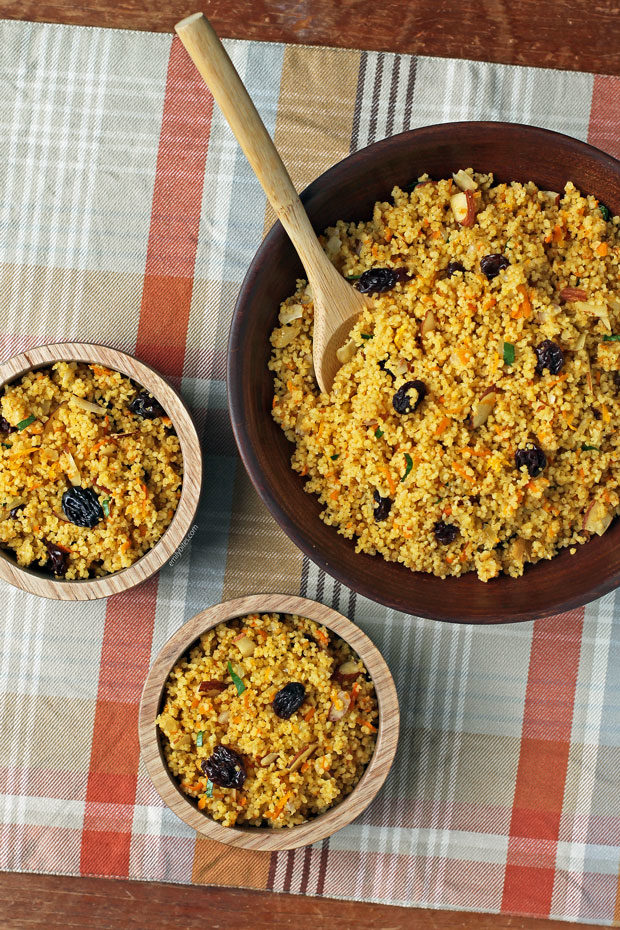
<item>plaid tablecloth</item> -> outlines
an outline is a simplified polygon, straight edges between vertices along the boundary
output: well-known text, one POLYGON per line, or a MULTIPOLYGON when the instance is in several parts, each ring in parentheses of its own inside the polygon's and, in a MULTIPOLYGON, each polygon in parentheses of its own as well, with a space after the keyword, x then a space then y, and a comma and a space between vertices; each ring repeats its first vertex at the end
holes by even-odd
MULTIPOLYGON (((242 277, 271 220, 263 192, 179 43, 170 36, 6 22, 0 25, 0 289, 2 358, 39 343, 69 339, 106 342, 151 363, 177 383, 193 410, 206 454, 205 492, 192 542, 172 567, 133 592, 94 603, 49 603, 3 585, 0 591, 0 864, 3 869, 224 884, 392 903, 552 916, 611 924, 620 920, 620 600, 613 595, 559 618, 505 627, 454 627, 399 614, 356 596, 304 559, 276 526, 252 490, 235 450, 226 409, 225 350, 229 319, 242 277), (396 764, 381 794, 357 822, 316 847, 269 855, 234 851, 196 835, 161 805, 139 760, 136 725, 139 696, 150 661, 174 629, 200 609, 229 597, 262 590, 305 594, 340 609, 370 634, 389 662, 401 697, 402 732, 396 764)), ((230 41, 226 44, 299 188, 351 151, 409 127, 468 118, 512 120, 560 130, 620 155, 620 78, 387 54, 230 41)))

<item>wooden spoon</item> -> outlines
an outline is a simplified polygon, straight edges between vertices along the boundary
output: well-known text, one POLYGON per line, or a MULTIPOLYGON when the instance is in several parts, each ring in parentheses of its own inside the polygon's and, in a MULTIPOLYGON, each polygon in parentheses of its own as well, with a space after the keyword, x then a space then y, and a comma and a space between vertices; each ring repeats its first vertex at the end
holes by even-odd
POLYGON ((312 289, 314 305, 313 361, 317 380, 322 391, 329 391, 340 364, 337 354, 359 314, 369 303, 368 299, 352 287, 334 267, 323 251, 288 173, 261 119, 225 49, 203 13, 195 13, 176 24, 175 29, 201 75, 211 91, 300 257, 312 289))

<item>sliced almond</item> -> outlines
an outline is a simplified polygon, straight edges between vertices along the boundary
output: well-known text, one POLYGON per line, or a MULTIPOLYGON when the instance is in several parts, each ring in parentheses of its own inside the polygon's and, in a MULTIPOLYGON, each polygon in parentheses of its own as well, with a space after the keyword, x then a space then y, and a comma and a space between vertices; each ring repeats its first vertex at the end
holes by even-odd
POLYGON ((81 474, 71 453, 68 449, 65 449, 60 459, 61 466, 67 475, 70 482, 74 487, 81 486, 82 481, 81 474))
POLYGON ((428 310, 425 315, 421 325, 421 335, 424 336, 433 331, 437 330, 437 318, 432 310, 428 310))
POLYGON ((278 757, 278 752, 271 752, 261 758, 260 763, 259 763, 261 767, 268 767, 271 763, 276 761, 278 757))
POLYGON ((256 643, 252 640, 246 635, 244 635, 235 642, 241 653, 245 657, 252 656, 256 648, 256 643))
POLYGON ((587 299, 587 293, 584 289, 575 287, 566 287, 561 290, 559 295, 561 300, 565 302, 583 301, 587 299))
POLYGON ((470 190, 472 191, 477 190, 478 186, 471 176, 464 170, 462 169, 452 175, 455 184, 464 192, 470 190))
POLYGON ((509 556, 511 561, 522 562, 529 560, 530 556, 530 541, 519 537, 511 542, 509 549, 509 556))
POLYGON ((303 309, 302 305, 298 303, 294 303, 294 304, 284 307, 280 310, 279 317, 280 323, 283 325, 289 324, 295 320, 303 318, 303 309))
POLYGON ((579 310, 600 320, 608 331, 611 332, 611 324, 607 304, 603 305, 597 304, 591 301, 573 301, 573 305, 574 309, 579 310))
POLYGON ((587 531, 602 536, 608 528, 612 521, 614 514, 613 510, 601 500, 592 503, 584 515, 583 528, 587 531))
POLYGON ((287 771, 292 772, 300 768, 304 761, 306 761, 312 753, 316 747, 316 744, 309 744, 295 755, 287 766, 287 771))
POLYGON ((206 680, 201 682, 198 688, 198 693, 208 696, 215 696, 219 694, 227 688, 227 685, 223 682, 211 679, 213 680, 206 680))
POLYGON ((476 205, 473 191, 468 190, 466 191, 461 191, 450 198, 450 204, 456 221, 461 225, 465 227, 473 227, 476 215, 476 205))
POLYGON ((350 695, 344 691, 339 691, 337 694, 336 700, 332 702, 328 715, 328 720, 332 722, 337 722, 346 714, 350 706, 351 700, 350 695))
POLYGON ((230 712, 227 710, 222 710, 218 715, 217 721, 221 725, 225 725, 228 723, 230 716, 230 712))
POLYGON ((88 401, 75 395, 71 395, 69 399, 70 404, 87 412, 95 413, 99 415, 106 415, 110 412, 105 408, 97 404, 88 401))
POLYGON ((291 323, 280 327, 274 330, 271 336, 272 345, 277 348, 283 348, 292 342, 300 332, 301 328, 301 320, 297 319, 291 323))
POLYGON ((498 398, 497 392, 491 389, 478 401, 472 414, 472 424, 474 428, 478 428, 485 423, 493 409, 498 398))

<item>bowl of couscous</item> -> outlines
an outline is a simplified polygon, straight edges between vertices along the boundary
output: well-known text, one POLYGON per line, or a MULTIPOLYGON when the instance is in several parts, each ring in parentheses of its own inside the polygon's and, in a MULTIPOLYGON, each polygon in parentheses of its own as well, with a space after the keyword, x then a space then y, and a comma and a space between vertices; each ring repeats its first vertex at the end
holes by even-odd
POLYGON ((149 577, 171 558, 191 528, 200 495, 202 473, 200 444, 189 413, 179 395, 151 368, 126 354, 103 346, 73 343, 37 347, 0 364, 0 577, 22 589, 51 598, 77 600, 104 597, 132 587, 149 577))
POLYGON ((242 458, 258 491, 284 530, 322 568, 360 593, 393 608, 436 619, 477 623, 522 620, 575 608, 620 584, 620 456, 615 424, 620 413, 620 163, 578 140, 537 128, 494 123, 463 123, 421 128, 377 143, 336 165, 309 187, 302 198, 326 251, 340 272, 372 300, 341 349, 341 368, 329 393, 321 394, 315 382, 312 361, 312 294, 282 226, 274 226, 250 266, 235 309, 229 344, 228 387, 232 421, 242 458))
POLYGON ((349 823, 367 807, 386 779, 396 751, 399 725, 398 701, 390 671, 377 649, 359 628, 335 611, 308 599, 283 595, 254 595, 220 604, 201 612, 179 629, 158 654, 146 680, 140 706, 139 735, 144 762, 159 794, 178 816, 197 831, 227 844, 258 850, 289 849, 319 841, 349 823))

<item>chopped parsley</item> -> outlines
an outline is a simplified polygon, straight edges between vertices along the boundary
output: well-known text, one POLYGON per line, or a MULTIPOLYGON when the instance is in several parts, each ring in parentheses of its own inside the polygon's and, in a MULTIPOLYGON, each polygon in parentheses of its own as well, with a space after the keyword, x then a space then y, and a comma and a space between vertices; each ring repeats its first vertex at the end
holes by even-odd
POLYGON ((196 746, 198 747, 202 747, 203 745, 203 732, 202 730, 197 733, 196 742, 196 746))
POLYGON ((340 454, 335 454, 329 457, 333 461, 337 460, 338 459, 340 454))
POLYGON ((607 335, 603 336, 603 341, 606 342, 611 342, 620 341, 620 334, 615 334, 611 335, 607 335))
POLYGON ((373 334, 361 333, 361 338, 367 340, 369 340, 373 338, 373 334))
POLYGON ((374 434, 376 438, 381 438, 384 434, 384 432, 379 428, 381 427, 377 427, 374 434))
POLYGON ((12 448, 12 445, 7 443, 4 443, 3 441, 2 445, 3 447, 8 449, 12 448))
POLYGON ((110 509, 111 497, 107 497, 101 502, 101 506, 105 517, 109 517, 110 509))
POLYGON ((211 798, 213 797, 213 785, 212 781, 209 779, 207 780, 206 791, 206 797, 211 798))
POLYGON ((406 469, 404 474, 401 479, 403 482, 410 472, 413 466, 413 462, 412 458, 409 453, 405 453, 406 469))
POLYGON ((359 279, 362 277, 362 273, 357 275, 351 275, 345 276, 346 280, 349 281, 354 281, 359 279))
POLYGON ((245 685, 241 678, 239 677, 233 669, 231 661, 229 659, 228 664, 228 670, 236 689, 239 696, 245 691, 245 685))
POLYGON ((29 417, 23 420, 18 423, 16 428, 20 431, 26 428, 34 422, 36 418, 34 415, 30 415, 29 417))
POLYGON ((506 365, 512 365, 515 360, 515 349, 514 345, 508 342, 503 342, 503 360, 506 365))
POLYGON ((608 207, 602 204, 599 204, 599 209, 603 218, 605 221, 609 221, 610 217, 611 217, 611 213, 608 207))
POLYGON ((581 445, 581 449, 584 451, 599 451, 599 448, 593 445, 590 445, 585 443, 581 445))

